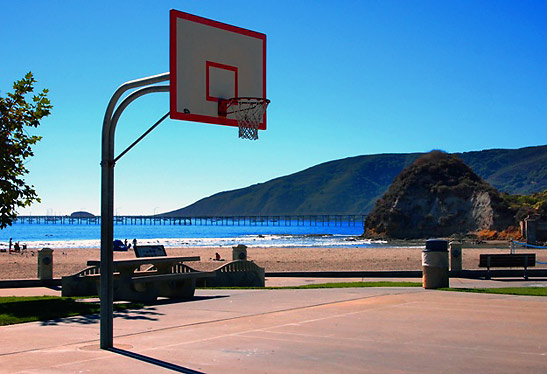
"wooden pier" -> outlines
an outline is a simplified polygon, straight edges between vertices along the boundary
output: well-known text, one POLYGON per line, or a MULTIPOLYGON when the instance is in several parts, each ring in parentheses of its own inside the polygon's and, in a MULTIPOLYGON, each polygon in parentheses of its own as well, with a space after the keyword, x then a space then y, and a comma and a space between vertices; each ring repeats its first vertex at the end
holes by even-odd
MULTIPOLYGON (((324 226, 336 226, 359 227, 363 227, 366 215, 274 215, 270 216, 206 216, 184 217, 142 216, 114 216, 114 224, 121 225, 177 225, 184 226, 188 225, 209 226, 324 226)), ((14 223, 19 224, 40 224, 79 225, 100 225, 102 217, 43 216, 19 216, 14 223)))

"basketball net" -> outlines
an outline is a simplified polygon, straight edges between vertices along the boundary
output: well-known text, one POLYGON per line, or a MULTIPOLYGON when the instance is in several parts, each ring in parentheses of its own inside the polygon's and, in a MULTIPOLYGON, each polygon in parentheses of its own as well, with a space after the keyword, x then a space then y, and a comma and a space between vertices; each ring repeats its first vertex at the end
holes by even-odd
POLYGON ((222 109, 226 114, 234 114, 239 126, 239 138, 253 140, 258 139, 258 128, 263 119, 265 113, 270 100, 262 98, 234 98, 225 100, 221 103, 222 109))

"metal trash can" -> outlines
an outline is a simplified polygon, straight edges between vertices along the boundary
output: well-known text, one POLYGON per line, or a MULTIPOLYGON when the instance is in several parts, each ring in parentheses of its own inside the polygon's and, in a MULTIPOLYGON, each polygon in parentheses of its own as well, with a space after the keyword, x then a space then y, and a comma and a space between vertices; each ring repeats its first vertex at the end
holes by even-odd
POLYGON ((49 248, 44 248, 38 251, 38 267, 37 271, 39 279, 53 279, 53 250, 49 248))
POLYGON ((448 248, 448 240, 430 239, 426 241, 425 247, 422 253, 423 285, 424 289, 432 289, 449 287, 449 271, 448 248))
POLYGON ((449 243, 450 247, 450 270, 453 271, 461 271, 462 269, 462 244, 460 243, 455 242, 451 242, 449 243))

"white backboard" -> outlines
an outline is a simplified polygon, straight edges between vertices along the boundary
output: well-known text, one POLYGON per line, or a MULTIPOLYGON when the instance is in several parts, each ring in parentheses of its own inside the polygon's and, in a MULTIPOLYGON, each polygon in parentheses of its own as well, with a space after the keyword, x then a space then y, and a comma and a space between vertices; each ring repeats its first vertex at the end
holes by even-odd
MULTIPOLYGON (((237 97, 251 97, 266 98, 266 35, 171 9, 170 17, 170 117, 175 119, 233 126, 239 126, 232 113, 224 117, 218 114, 219 100, 237 97)), ((258 129, 266 130, 266 113, 258 129)))

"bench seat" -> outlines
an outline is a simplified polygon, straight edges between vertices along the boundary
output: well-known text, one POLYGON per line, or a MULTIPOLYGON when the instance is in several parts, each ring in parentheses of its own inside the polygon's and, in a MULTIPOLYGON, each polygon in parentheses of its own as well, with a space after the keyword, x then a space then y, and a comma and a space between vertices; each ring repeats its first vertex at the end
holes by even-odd
POLYGON ((490 268, 509 267, 524 267, 524 279, 528 279, 526 272, 528 267, 534 267, 536 262, 536 253, 522 253, 520 254, 480 254, 479 267, 487 267, 487 279, 490 279, 490 268))
POLYGON ((197 279, 215 277, 215 272, 201 272, 196 271, 192 272, 168 273, 159 273, 146 274, 146 272, 136 272, 128 281, 120 283, 120 287, 118 293, 121 299, 136 300, 140 299, 144 300, 149 299, 154 300, 158 297, 165 297, 179 299, 188 299, 193 297, 195 291, 197 279))
POLYGON ((132 277, 132 281, 135 283, 151 282, 158 281, 173 281, 185 279, 214 277, 216 272, 187 272, 185 273, 177 273, 159 274, 155 274, 147 275, 143 273, 137 273, 132 277))

